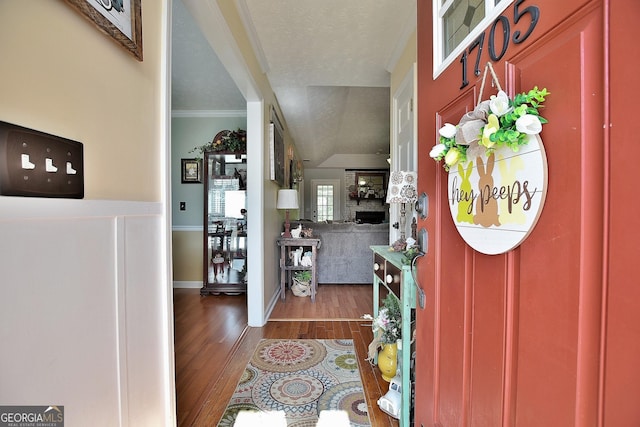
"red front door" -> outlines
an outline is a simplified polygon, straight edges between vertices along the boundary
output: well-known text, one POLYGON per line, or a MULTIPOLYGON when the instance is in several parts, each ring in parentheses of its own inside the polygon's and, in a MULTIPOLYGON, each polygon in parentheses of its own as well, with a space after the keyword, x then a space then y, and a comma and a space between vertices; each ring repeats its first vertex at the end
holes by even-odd
MULTIPOLYGON (((467 77, 459 60, 434 80, 432 76, 432 2, 418 1, 418 88, 419 192, 426 191, 430 200, 429 216, 417 225, 429 231, 429 253, 418 262, 418 279, 426 294, 426 307, 417 311, 415 426, 640 426, 640 282, 634 269, 640 234, 634 225, 640 206, 635 187, 640 145, 633 87, 640 60, 635 34, 640 7, 636 0, 518 0, 502 13, 512 31, 524 32, 532 25, 527 6, 539 9, 539 19, 529 37, 520 44, 510 43, 501 59, 492 63, 503 88, 511 96, 538 86, 551 92, 542 115, 549 120, 542 132, 548 163, 548 190, 544 209, 530 236, 517 248, 501 255, 483 255, 469 247, 459 235, 450 216, 447 198, 447 173, 428 156, 439 129, 445 122, 456 124, 464 113, 474 108, 481 80, 473 74, 477 49, 469 51, 467 77), (461 89, 465 76, 470 83, 461 89)), ((482 68, 490 60, 485 47, 479 62, 482 68)), ((504 26, 500 22, 494 29, 500 43, 504 26)), ((482 99, 497 92, 487 84, 482 99)))

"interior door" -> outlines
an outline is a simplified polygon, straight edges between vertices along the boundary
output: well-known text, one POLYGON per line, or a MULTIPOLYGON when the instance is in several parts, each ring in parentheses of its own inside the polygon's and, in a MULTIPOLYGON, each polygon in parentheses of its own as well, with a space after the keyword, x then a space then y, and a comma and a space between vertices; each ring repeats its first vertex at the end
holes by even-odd
MULTIPOLYGON (((413 66, 403 80, 393 98, 393 121, 392 130, 394 134, 392 140, 391 152, 392 154, 392 170, 401 171, 417 171, 417 150, 415 132, 416 123, 415 116, 415 71, 413 66)), ((394 223, 399 222, 400 214, 400 209, 399 204, 390 204, 390 223, 394 223)), ((390 226, 390 242, 396 241, 400 236, 400 230, 390 226)), ((411 226, 412 216, 407 216, 405 235, 410 237, 411 233, 411 226)), ((407 209, 408 215, 415 215, 414 209, 407 209)))
MULTIPOLYGON (((432 64, 432 2, 418 2, 418 88, 419 190, 429 194, 429 216, 418 224, 429 232, 428 254, 418 262, 418 279, 426 294, 426 308, 417 310, 416 426, 584 426, 589 425, 640 426, 640 417, 636 399, 639 394, 640 370, 631 360, 639 360, 640 291, 623 277, 621 259, 633 262, 622 253, 638 251, 635 239, 623 234, 624 213, 639 209, 638 199, 622 197, 624 189, 632 192, 633 168, 627 158, 638 158, 638 144, 625 143, 625 128, 635 121, 623 106, 625 84, 617 79, 618 98, 609 97, 609 76, 627 76, 627 86, 635 81, 628 73, 639 66, 639 50, 618 22, 626 22, 632 29, 640 8, 635 1, 577 0, 517 0, 485 29, 484 50, 469 45, 466 74, 461 57, 434 80, 432 64), (447 194, 447 173, 428 156, 437 139, 437 130, 446 122, 456 124, 464 113, 475 107, 481 79, 473 73, 476 54, 483 65, 501 52, 505 42, 509 44, 500 58, 492 61, 503 88, 512 96, 536 86, 550 90, 543 116, 549 120, 542 133, 548 160, 548 191, 544 209, 532 233, 519 247, 504 254, 489 256, 474 251, 460 238, 450 217, 447 194), (516 44, 514 32, 520 30, 520 37, 533 27, 526 41, 516 44), (620 145, 610 140, 616 122, 619 126, 620 145), (611 158, 628 167, 610 167, 611 158), (616 53, 618 62, 610 62, 610 52, 616 53), (533 26, 534 8, 539 18, 533 26), (613 259, 607 251, 616 251, 613 259)), ((496 87, 486 86, 483 99, 496 92, 496 87)))

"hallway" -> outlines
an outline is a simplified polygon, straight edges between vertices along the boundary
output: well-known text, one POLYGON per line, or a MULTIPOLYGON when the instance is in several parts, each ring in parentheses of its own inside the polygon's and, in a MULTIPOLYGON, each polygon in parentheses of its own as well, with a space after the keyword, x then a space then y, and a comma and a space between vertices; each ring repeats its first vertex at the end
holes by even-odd
POLYGON ((371 325, 358 318, 363 314, 371 312, 372 298, 371 287, 367 285, 320 285, 316 303, 312 307, 309 298, 297 298, 288 293, 286 301, 279 301, 274 309, 274 320, 270 321, 262 328, 246 328, 246 304, 244 295, 234 296, 200 297, 198 289, 174 289, 176 377, 177 409, 178 426, 215 425, 223 413, 244 368, 261 338, 319 339, 353 339, 361 366, 361 375, 367 399, 372 426, 398 426, 398 421, 379 411, 376 400, 387 391, 388 383, 383 381, 377 368, 368 364, 365 359, 368 346, 372 338, 371 325), (218 362, 223 354, 223 361, 218 362))

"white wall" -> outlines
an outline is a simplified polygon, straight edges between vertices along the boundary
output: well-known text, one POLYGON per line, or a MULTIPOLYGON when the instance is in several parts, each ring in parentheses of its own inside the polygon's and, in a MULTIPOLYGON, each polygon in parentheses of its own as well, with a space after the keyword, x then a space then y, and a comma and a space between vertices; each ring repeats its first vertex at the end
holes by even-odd
POLYGON ((161 245, 158 229, 161 225, 161 204, 150 203, 12 198, 7 197, 0 199, 0 269, 2 276, 0 308, 0 401, 4 405, 63 405, 68 426, 103 425, 161 426, 169 424, 167 393, 170 383, 166 357, 167 338, 161 326, 166 323, 162 288, 161 245))

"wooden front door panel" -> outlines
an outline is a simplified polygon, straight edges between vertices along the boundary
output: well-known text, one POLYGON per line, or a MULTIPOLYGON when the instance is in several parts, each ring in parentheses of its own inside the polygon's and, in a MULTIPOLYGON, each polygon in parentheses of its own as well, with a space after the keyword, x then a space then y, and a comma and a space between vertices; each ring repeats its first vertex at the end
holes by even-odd
POLYGON ((640 47, 636 41, 640 3, 634 0, 610 1, 610 36, 608 45, 610 50, 610 74, 607 81, 610 88, 610 117, 606 117, 610 134, 606 136, 606 145, 609 149, 610 181, 608 201, 610 208, 606 258, 610 261, 605 275, 606 285, 604 307, 606 318, 604 345, 604 369, 603 424, 607 426, 640 427, 640 371, 640 280, 636 274, 640 249, 640 234, 633 224, 640 209, 640 199, 637 195, 638 159, 640 155, 637 133, 636 83, 640 64, 640 47))
MULTIPOLYGON (((460 64, 455 62, 434 81, 431 77, 431 4, 418 2, 419 191, 426 191, 431 201, 429 217, 417 225, 429 230, 429 253, 418 263, 418 278, 427 295, 427 307, 417 313, 416 426, 572 426, 595 425, 599 416, 602 298, 605 174, 606 168, 602 118, 605 114, 604 8, 601 1, 566 0, 559 6, 555 0, 537 0, 541 18, 535 34, 526 43, 512 47, 502 61, 493 64, 503 88, 510 96, 536 86, 551 91, 542 114, 549 120, 541 133, 548 160, 548 190, 545 206, 535 229, 519 247, 503 255, 487 256, 474 251, 461 240, 451 219, 447 202, 447 174, 428 155, 437 138, 437 129, 446 122, 456 124, 464 112, 474 108, 481 80, 474 77, 468 87, 460 90, 460 64)), ((485 85, 483 100, 496 93, 496 89, 485 85)), ((513 17, 513 5, 502 14, 513 17)), ((534 4, 525 0, 521 6, 534 4)))

